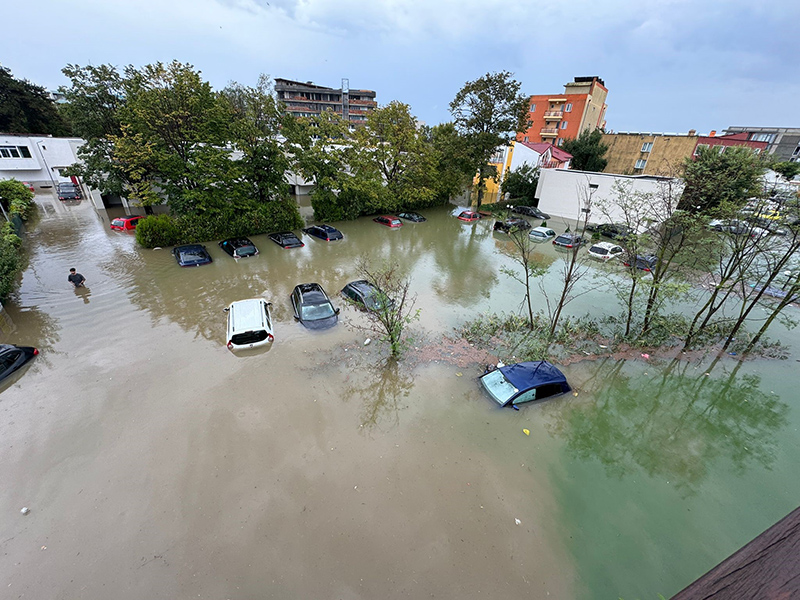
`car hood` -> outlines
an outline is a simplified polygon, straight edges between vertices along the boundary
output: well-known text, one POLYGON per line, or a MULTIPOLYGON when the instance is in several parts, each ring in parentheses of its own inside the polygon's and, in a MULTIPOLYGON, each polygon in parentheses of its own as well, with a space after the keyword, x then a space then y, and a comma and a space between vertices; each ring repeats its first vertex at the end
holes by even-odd
POLYGON ((307 329, 318 330, 326 329, 332 327, 337 324, 338 320, 338 315, 334 315, 323 319, 313 320, 301 320, 301 322, 307 329))

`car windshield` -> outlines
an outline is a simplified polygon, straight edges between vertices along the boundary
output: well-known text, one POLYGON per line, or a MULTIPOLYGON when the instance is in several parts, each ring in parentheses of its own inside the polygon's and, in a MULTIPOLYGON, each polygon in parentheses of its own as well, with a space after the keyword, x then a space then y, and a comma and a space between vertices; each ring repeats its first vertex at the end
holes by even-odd
POLYGON ((243 246, 238 248, 235 252, 238 256, 251 256, 255 254, 256 250, 254 246, 250 245, 251 246, 243 246))
POLYGON ((599 246, 592 246, 588 252, 601 255, 605 255, 609 253, 609 250, 603 247, 599 246))
POLYGON ((389 222, 393 225, 397 225, 401 224, 401 221, 398 219, 393 219, 389 222))
POLYGON ((120 219, 116 219, 112 221, 112 225, 117 226, 124 226, 125 223, 124 220, 120 219))
POLYGON ((307 305, 301 307, 301 319, 310 321, 324 319, 335 315, 332 305, 329 303, 323 303, 325 304, 307 305))
POLYGON ((182 259, 186 262, 197 262, 205 260, 205 253, 201 250, 189 250, 181 253, 182 259))
POLYGON ((481 383, 486 390, 495 400, 501 406, 505 405, 519 390, 512 385, 505 377, 499 369, 497 369, 481 377, 481 383))

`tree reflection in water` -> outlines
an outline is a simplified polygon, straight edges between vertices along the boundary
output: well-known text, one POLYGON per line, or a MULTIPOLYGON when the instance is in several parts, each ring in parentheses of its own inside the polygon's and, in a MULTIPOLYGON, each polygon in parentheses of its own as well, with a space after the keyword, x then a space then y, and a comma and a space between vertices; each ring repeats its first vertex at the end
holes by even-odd
POLYGON ((387 357, 375 363, 363 366, 354 372, 354 380, 346 388, 343 395, 344 399, 357 398, 362 399, 363 405, 359 417, 360 428, 368 431, 378 428, 384 432, 399 425, 399 412, 405 408, 404 400, 413 388, 414 378, 408 367, 391 358, 387 357))
POLYGON ((777 396, 760 390, 761 378, 755 374, 740 374, 741 361, 728 373, 714 374, 719 358, 707 368, 696 370, 695 364, 675 359, 662 369, 648 364, 650 376, 626 367, 625 361, 608 359, 597 364, 589 381, 582 388, 591 390, 593 402, 573 406, 562 413, 555 425, 557 434, 566 437, 568 450, 580 460, 598 459, 610 475, 621 477, 641 469, 651 476, 665 479, 690 496, 707 476, 714 462, 727 457, 740 473, 754 465, 770 468, 775 458, 776 432, 787 424, 788 405, 777 396))

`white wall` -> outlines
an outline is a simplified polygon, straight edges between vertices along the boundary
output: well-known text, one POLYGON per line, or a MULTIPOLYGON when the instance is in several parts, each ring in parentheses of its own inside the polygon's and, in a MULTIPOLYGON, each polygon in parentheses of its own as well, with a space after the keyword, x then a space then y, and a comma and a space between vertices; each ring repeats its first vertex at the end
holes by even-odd
POLYGON ((543 169, 540 173, 536 196, 539 202, 538 207, 543 211, 553 216, 577 221, 583 218, 582 209, 584 205, 587 192, 593 190, 592 203, 594 207, 589 216, 589 223, 615 222, 624 220, 622 212, 614 206, 612 201, 614 184, 618 181, 630 183, 632 191, 656 194, 659 190, 659 183, 669 180, 665 177, 645 176, 632 176, 558 169, 543 169), (597 208, 598 202, 606 199, 606 214, 597 208))

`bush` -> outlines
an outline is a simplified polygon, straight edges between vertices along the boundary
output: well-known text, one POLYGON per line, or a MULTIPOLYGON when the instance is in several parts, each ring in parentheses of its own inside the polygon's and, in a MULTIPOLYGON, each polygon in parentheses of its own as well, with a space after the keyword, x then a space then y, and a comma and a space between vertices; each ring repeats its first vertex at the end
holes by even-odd
POLYGON ((292 200, 270 202, 245 211, 236 211, 232 210, 214 213, 192 214, 176 217, 169 215, 160 215, 147 217, 139 222, 136 229, 136 239, 139 244, 147 248, 170 246, 191 243, 206 242, 212 240, 246 236, 279 231, 286 231, 300 228, 304 224, 296 205, 292 200))
POLYGON ((34 195, 26 185, 19 181, 12 179, 0 181, 0 201, 9 214, 9 216, 16 214, 23 220, 27 220, 31 214, 35 207, 33 200, 34 195))
POLYGON ((13 231, 12 227, 9 223, 5 223, 0 229, 0 301, 4 302, 14 289, 18 275, 23 266, 23 262, 20 254, 21 240, 13 231))

